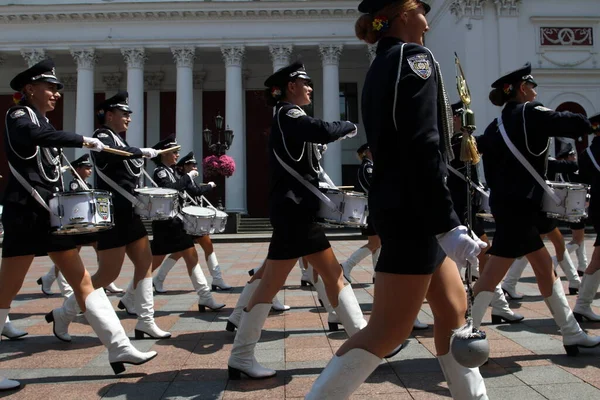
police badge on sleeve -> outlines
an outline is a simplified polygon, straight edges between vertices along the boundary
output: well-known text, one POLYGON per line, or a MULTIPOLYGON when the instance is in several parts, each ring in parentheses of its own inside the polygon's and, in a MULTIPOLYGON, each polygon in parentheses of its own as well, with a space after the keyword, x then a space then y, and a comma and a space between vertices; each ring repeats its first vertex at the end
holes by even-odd
POLYGON ((420 77, 425 80, 431 76, 432 71, 432 67, 428 57, 426 53, 422 53, 407 58, 407 61, 411 69, 420 77))

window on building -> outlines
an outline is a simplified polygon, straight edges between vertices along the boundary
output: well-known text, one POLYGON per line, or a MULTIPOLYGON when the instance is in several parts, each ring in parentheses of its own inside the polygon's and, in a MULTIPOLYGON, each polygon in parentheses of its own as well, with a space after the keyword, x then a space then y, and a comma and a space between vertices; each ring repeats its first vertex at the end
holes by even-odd
POLYGON ((358 105, 358 92, 357 83, 340 83, 339 87, 340 115, 340 120, 345 121, 349 121, 354 123, 358 123, 359 118, 358 117, 359 110, 358 105))

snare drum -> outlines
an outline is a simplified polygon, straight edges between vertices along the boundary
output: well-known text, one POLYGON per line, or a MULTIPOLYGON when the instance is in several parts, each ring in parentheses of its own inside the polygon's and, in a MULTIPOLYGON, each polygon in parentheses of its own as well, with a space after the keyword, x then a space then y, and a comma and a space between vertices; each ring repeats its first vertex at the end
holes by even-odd
POLYGON ((197 206, 188 206, 182 208, 180 216, 183 222, 185 231, 190 235, 197 236, 207 235, 211 230, 216 214, 215 210, 209 208, 197 206))
POLYGON ((320 207, 317 213, 317 222, 323 225, 341 227, 345 226, 352 227, 363 227, 367 225, 366 221, 368 213, 368 197, 362 193, 350 191, 343 191, 336 189, 319 189, 335 204, 336 209, 332 210, 323 202, 320 203, 320 207))
POLYGON ((542 211, 546 213, 548 217, 570 222, 578 222, 582 219, 587 217, 586 208, 586 198, 588 190, 588 186, 583 184, 558 182, 547 182, 549 186, 553 189, 560 200, 560 204, 557 205, 555 201, 545 192, 543 198, 542 211))
POLYGON ((214 209, 216 213, 216 215, 213 221, 213 224, 210 231, 210 234, 218 233, 222 233, 225 231, 227 223, 228 216, 229 215, 224 212, 220 210, 216 209, 214 209))
POLYGON ((112 193, 101 190, 87 190, 89 191, 55 193, 49 202, 49 207, 52 212, 50 216, 51 233, 58 235, 76 235, 93 233, 109 229, 114 226, 112 204, 112 193))
POLYGON ((145 220, 168 220, 176 217, 178 213, 178 191, 174 189, 164 188, 138 188, 140 189, 135 189, 136 197, 143 205, 135 208, 135 213, 145 220))

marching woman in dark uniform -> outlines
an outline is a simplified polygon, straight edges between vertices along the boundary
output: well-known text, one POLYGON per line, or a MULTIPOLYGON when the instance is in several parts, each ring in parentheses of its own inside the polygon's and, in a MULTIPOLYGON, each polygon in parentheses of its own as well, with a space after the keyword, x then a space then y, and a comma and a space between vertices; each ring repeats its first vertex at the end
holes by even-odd
MULTIPOLYGON (((198 308, 202 313, 207 308, 211 310, 219 310, 226 304, 218 303, 213 299, 209 286, 199 263, 198 255, 192 237, 186 233, 183 222, 179 217, 162 221, 152 221, 153 238, 151 245, 153 259, 152 264, 153 270, 159 267, 167 255, 174 253, 184 259, 193 286, 198 295, 198 308)), ((193 185, 194 178, 198 176, 198 172, 194 171, 177 177, 173 167, 177 161, 179 150, 162 153, 152 160, 157 164, 153 174, 153 181, 160 187, 174 189, 181 193, 180 200, 190 189, 193 185)), ((178 146, 174 136, 169 136, 152 147, 156 150, 164 150, 178 146)), ((132 288, 134 283, 131 283, 121 301, 128 309, 133 308, 134 294, 132 288)), ((190 194, 197 195, 201 190, 190 194)))
MULTIPOLYGON (((465 163, 460 160, 460 156, 463 137, 462 114, 465 112, 462 100, 457 103, 452 104, 454 131, 451 142, 454 156, 454 158, 449 164, 450 172, 448 176, 447 184, 450 191, 455 211, 462 223, 466 225, 467 219, 467 183, 465 175, 466 170, 465 163)), ((494 296, 491 302, 492 310, 491 315, 493 324, 498 324, 503 322, 514 323, 522 321, 524 317, 517 313, 513 312, 510 308, 499 283, 494 290, 494 296)), ((473 232, 484 242, 489 246, 490 243, 484 228, 483 219, 476 216, 480 206, 482 194, 476 188, 471 187, 472 214, 471 219, 473 232)), ((479 271, 484 269, 489 255, 487 255, 487 248, 482 250, 478 256, 479 264, 479 271)), ((474 185, 480 186, 480 181, 476 167, 472 168, 471 179, 474 185)))
POLYGON ((362 109, 363 121, 373 156, 374 170, 369 196, 369 214, 382 243, 381 254, 375 269, 377 275, 372 313, 367 326, 343 344, 316 381, 306 399, 347 399, 378 366, 383 356, 407 338, 424 299, 428 300, 434 314, 436 351, 454 399, 487 399, 485 385, 477 368, 469 369, 458 364, 449 350, 451 333, 465 324, 466 296, 456 264, 447 255, 463 264, 468 260, 475 266, 483 242, 472 239, 454 212, 450 194, 445 184, 446 175, 445 158, 451 159, 450 137, 452 133, 451 113, 437 64, 429 50, 423 46, 423 36, 429 27, 425 15, 431 8, 425 2, 413 0, 364 0, 357 9, 362 13, 355 25, 357 37, 369 43, 378 43, 377 54, 367 74, 362 93, 362 109))
MULTIPOLYGON (((85 154, 75 160, 70 164, 76 172, 71 171, 73 178, 67 186, 68 190, 72 192, 84 191, 85 189, 82 185, 80 178, 90 190, 92 186, 87 180, 92 174, 92 165, 89 154, 85 154)), ((51 287, 55 280, 63 297, 68 298, 73 292, 71 286, 67 283, 62 274, 56 268, 53 264, 47 274, 39 278, 37 282, 41 287, 42 292, 47 295, 52 295, 51 287)), ((96 251, 96 241, 97 239, 95 234, 86 234, 84 235, 77 235, 73 237, 76 242, 79 250, 84 245, 91 245, 96 251)), ((112 293, 122 293, 123 289, 118 288, 113 282, 104 289, 112 293)))
MULTIPOLYGON (((114 228, 97 234, 98 269, 92 278, 94 287, 102 288, 114 281, 119 275, 126 253, 134 265, 135 310, 137 311, 138 321, 135 327, 135 338, 140 339, 147 335, 153 338, 169 338, 171 334, 160 329, 155 323, 154 318, 152 280, 152 257, 147 232, 139 216, 134 211, 135 189, 138 185, 144 164, 142 157, 153 158, 157 156, 156 150, 149 148, 138 148, 129 146, 119 134, 127 130, 131 118, 127 92, 120 92, 99 105, 96 116, 102 127, 94 131, 94 136, 108 147, 132 153, 129 157, 104 152, 92 155, 96 169, 96 189, 111 191, 113 195, 114 228)), ((53 311, 55 323, 54 328, 56 336, 62 340, 69 339, 68 326, 76 316, 78 311, 73 302, 67 299, 62 307, 53 311)), ((119 307, 124 308, 121 302, 119 307)))
POLYGON ((315 221, 322 193, 318 190, 319 166, 316 146, 355 136, 357 132, 355 124, 348 122, 327 122, 309 117, 301 107, 311 103, 311 81, 302 64, 294 63, 277 71, 265 81, 267 103, 276 107, 269 139, 270 177, 269 215, 274 229, 264 271, 259 271, 253 276, 261 279, 243 312, 228 363, 230 379, 239 379, 241 372, 254 380, 274 376, 276 371, 261 366, 254 357, 254 350, 272 304, 272 299, 282 287, 289 273, 300 257, 305 256, 322 278, 330 301, 346 330, 350 336, 361 329, 366 323, 351 286, 345 286, 342 271, 322 228, 315 221))
POLYGON ((592 222, 595 231, 597 235, 594 245, 594 250, 588 266, 582 279, 578 298, 573 311, 576 319, 580 322, 587 320, 596 322, 600 322, 600 315, 593 312, 591 305, 600 286, 600 184, 600 114, 596 114, 589 119, 592 125, 595 136, 590 146, 579 155, 579 177, 581 182, 591 185, 590 194, 589 215, 588 219, 592 222))
MULTIPOLYGON (((224 281, 214 248, 209 234, 192 237, 194 241, 200 245, 203 250, 209 271, 212 277, 212 281, 211 285, 213 290, 230 290, 233 288, 224 281)), ((162 262, 158 272, 153 280, 155 289, 158 293, 162 293, 166 292, 163 286, 165 278, 181 256, 172 254, 162 262)), ((197 163, 192 151, 178 161, 175 167, 175 177, 182 176, 186 174, 197 174, 197 163)), ((216 185, 213 181, 205 185, 198 186, 193 178, 185 191, 193 197, 199 196, 212 190, 216 185)))
MULTIPOLYGON (((156 356, 155 352, 141 353, 131 345, 103 289, 94 291, 90 276, 81 260, 72 236, 51 234, 49 200, 54 194, 62 191, 61 160, 62 147, 88 147, 95 151, 102 151, 105 147, 98 139, 86 137, 73 133, 56 130, 46 117, 46 113, 52 111, 61 96, 59 91, 63 86, 55 75, 54 61, 47 59, 20 73, 10 83, 11 88, 19 92, 22 97, 17 106, 10 108, 5 117, 6 131, 5 142, 7 159, 12 173, 2 200, 4 208, 2 222, 5 229, 0 274, 0 323, 3 327, 11 302, 20 289, 34 257, 47 255, 63 272, 67 280, 74 288, 76 300, 88 321, 102 342, 109 350, 109 360, 116 374, 124 370, 123 363, 142 364, 156 356)), ((0 390, 14 389, 19 386, 18 382, 0 378, 0 390)))
POLYGON ((578 353, 578 347, 593 347, 600 344, 600 337, 587 336, 575 319, 567 301, 561 282, 554 273, 551 258, 540 236, 541 230, 547 218, 542 209, 543 188, 515 154, 519 155, 526 159, 541 181, 546 174, 546 163, 550 137, 577 137, 591 132, 591 124, 583 115, 566 112, 556 112, 535 101, 537 85, 531 74, 531 65, 529 64, 500 78, 492 84, 490 100, 494 105, 504 106, 500 117, 492 122, 478 141, 479 147, 484 155, 484 164, 486 180, 491 190, 490 207, 496 223, 496 229, 492 246, 488 252, 491 256, 473 289, 476 295, 473 307, 473 321, 475 328, 479 325, 493 295, 493 290, 502 279, 515 258, 526 256, 531 264, 537 279, 539 289, 561 332, 565 349, 570 356, 578 353), (508 145, 514 146, 512 151, 508 145))

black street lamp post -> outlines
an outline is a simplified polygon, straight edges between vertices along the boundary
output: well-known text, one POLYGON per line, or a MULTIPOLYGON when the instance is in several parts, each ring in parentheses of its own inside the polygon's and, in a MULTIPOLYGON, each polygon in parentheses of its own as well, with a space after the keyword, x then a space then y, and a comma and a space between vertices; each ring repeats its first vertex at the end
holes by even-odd
POLYGON ((218 156, 224 155, 231 145, 234 137, 233 131, 228 127, 224 131, 223 128, 224 119, 219 113, 215 118, 215 122, 216 130, 218 135, 218 139, 216 143, 212 143, 212 138, 213 132, 207 126, 203 131, 203 135, 204 139, 208 146, 209 150, 213 153, 218 156), (225 141, 221 144, 221 137, 222 133, 225 141))

